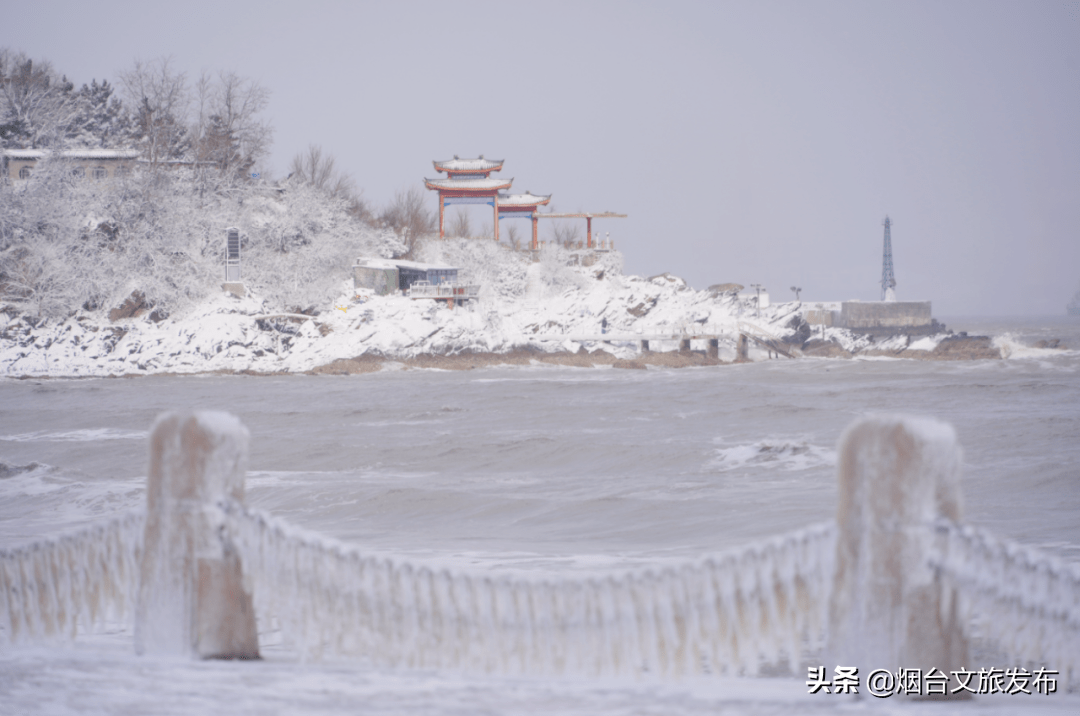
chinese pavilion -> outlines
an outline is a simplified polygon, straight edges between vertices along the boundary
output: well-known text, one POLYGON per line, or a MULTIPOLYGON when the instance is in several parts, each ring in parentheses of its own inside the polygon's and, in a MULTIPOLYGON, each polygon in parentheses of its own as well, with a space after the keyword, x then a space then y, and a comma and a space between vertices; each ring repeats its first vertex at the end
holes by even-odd
POLYGON ((456 154, 452 160, 432 161, 436 171, 447 174, 447 178, 425 179, 426 189, 437 191, 439 195, 439 238, 445 239, 444 226, 445 206, 455 204, 484 204, 494 207, 494 239, 499 242, 499 220, 507 218, 531 219, 532 225, 531 250, 538 250, 538 218, 585 218, 587 222, 587 248, 593 248, 592 218, 625 218, 626 215, 608 212, 598 213, 542 214, 538 212, 538 207, 549 204, 552 195, 535 195, 528 191, 523 194, 511 194, 506 192, 511 186, 513 179, 491 178, 491 173, 501 171, 504 160, 487 160, 481 155, 475 159, 461 159, 456 154))
POLYGON ((461 159, 456 156, 451 160, 433 162, 436 171, 447 173, 447 178, 425 179, 425 184, 428 189, 437 191, 439 195, 439 238, 444 239, 444 220, 445 206, 455 204, 487 204, 494 208, 494 227, 495 241, 499 239, 498 223, 499 213, 499 192, 510 188, 513 179, 492 178, 489 174, 502 170, 503 160, 486 160, 482 155, 476 159, 461 159))

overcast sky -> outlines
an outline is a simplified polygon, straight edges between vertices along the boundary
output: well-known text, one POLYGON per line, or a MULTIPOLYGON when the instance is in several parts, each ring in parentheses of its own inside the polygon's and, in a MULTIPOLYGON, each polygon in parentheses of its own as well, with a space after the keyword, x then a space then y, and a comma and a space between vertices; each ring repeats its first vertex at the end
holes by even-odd
POLYGON ((627 272, 650 275, 670 270, 699 288, 720 282, 761 283, 780 301, 798 284, 805 300, 879 299, 884 216, 890 214, 899 300, 934 300, 934 315, 1061 314, 1080 281, 1080 1, 1024 2, 478 2, 87 2, 5 2, 0 44, 50 61, 77 84, 115 77, 135 60, 170 56, 190 76, 228 68, 257 80, 273 92, 269 114, 276 131, 269 169, 282 176, 292 156, 314 142, 332 153, 375 205, 435 174, 430 161, 458 155, 504 159, 515 189, 552 194, 556 210, 627 212, 629 218, 593 222, 625 253, 627 272))

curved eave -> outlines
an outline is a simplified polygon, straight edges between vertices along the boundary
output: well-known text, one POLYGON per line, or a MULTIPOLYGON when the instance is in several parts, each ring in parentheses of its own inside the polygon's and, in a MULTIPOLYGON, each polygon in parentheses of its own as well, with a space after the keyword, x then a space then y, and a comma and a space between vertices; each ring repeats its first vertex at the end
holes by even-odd
POLYGON ((483 179, 459 180, 451 178, 439 179, 432 179, 424 178, 426 189, 439 191, 470 192, 492 194, 500 190, 507 189, 512 185, 513 179, 493 179, 487 178, 483 179))
POLYGON ((501 171, 505 160, 496 160, 474 159, 470 160, 452 159, 453 160, 433 161, 434 168, 438 171, 450 174, 473 173, 481 173, 488 174, 492 172, 501 171), (457 163, 465 164, 463 163, 476 162, 477 166, 473 167, 453 166, 457 163))
POLYGON ((500 195, 499 200, 500 208, 504 207, 508 209, 533 209, 542 205, 547 205, 550 201, 552 195, 536 195, 527 194, 523 195, 500 195))

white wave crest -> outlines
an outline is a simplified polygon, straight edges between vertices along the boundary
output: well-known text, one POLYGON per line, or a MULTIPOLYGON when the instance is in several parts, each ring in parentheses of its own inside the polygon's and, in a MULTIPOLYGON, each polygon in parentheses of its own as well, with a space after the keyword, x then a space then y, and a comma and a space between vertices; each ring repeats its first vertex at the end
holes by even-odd
POLYGON ((1001 350, 1002 358, 1009 359, 1042 358, 1054 357, 1077 353, 1063 348, 1051 347, 1040 348, 1028 345, 1010 333, 1005 333, 994 337, 993 345, 1001 350))
POLYGON ((148 431, 136 431, 107 428, 99 428, 57 432, 41 431, 11 435, 0 435, 0 441, 19 442, 90 442, 106 440, 145 440, 148 436, 148 431))
POLYGON ((765 467, 793 471, 836 464, 836 452, 832 449, 814 445, 804 440, 766 439, 750 444, 738 445, 719 449, 711 467, 722 472, 747 467, 765 467))

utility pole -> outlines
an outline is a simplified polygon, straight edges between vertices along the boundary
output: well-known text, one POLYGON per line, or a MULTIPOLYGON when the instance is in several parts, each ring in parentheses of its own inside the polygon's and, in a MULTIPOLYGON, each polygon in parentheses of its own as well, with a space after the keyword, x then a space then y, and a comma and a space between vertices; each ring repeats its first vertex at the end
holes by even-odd
POLYGON ((896 282, 894 274, 891 240, 891 221, 888 215, 884 218, 884 235, 883 264, 881 284, 882 289, 881 298, 882 301, 896 301, 895 290, 896 282))

